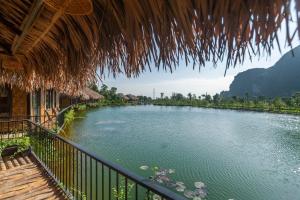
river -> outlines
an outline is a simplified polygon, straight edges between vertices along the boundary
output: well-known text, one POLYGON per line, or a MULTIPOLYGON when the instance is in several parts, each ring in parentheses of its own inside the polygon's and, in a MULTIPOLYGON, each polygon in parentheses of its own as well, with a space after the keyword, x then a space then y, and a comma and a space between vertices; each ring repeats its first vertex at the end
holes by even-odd
POLYGON ((194 189, 194 182, 202 181, 207 187, 208 193, 207 200, 226 200, 230 199, 239 200, 300 200, 300 117, 296 116, 265 113, 183 107, 143 106, 129 106, 127 107, 110 107, 93 109, 80 113, 69 129, 67 137, 89 150, 107 159, 117 163, 145 177, 151 176, 151 170, 141 170, 140 166, 156 167, 176 170, 171 179, 184 182, 188 189, 194 189))

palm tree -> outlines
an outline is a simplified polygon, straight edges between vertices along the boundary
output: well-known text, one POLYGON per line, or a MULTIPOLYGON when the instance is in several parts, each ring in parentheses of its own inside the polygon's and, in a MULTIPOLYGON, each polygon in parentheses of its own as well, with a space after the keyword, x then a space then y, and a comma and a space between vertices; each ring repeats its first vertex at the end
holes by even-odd
POLYGON ((164 96, 164 93, 162 92, 160 94, 162 100, 164 96))
POLYGON ((190 101, 191 101, 192 97, 192 95, 193 94, 189 93, 187 95, 190 101))

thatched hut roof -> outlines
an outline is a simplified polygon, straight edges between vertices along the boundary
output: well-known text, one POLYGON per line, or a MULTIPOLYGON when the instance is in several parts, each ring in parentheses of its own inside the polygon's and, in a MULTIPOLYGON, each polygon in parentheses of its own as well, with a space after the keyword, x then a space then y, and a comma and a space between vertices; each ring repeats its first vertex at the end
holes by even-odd
MULTIPOLYGON (((269 53, 278 41, 277 33, 282 21, 286 21, 288 27, 291 16, 290 8, 291 0, 148 0, 28 0, 9 0, 0 2, 0 69, 0 83, 6 83, 15 84, 29 90, 38 87, 54 87, 61 90, 68 91, 83 87, 86 83, 95 79, 97 70, 101 73, 105 71, 115 74, 124 73, 128 76, 137 76, 153 63, 156 67, 171 71, 178 64, 180 57, 195 64, 202 66, 208 61, 215 63, 225 60, 228 67, 243 62, 245 54, 254 55, 264 51, 269 53)), ((300 16, 297 15, 298 25, 297 30, 286 29, 286 37, 289 44, 296 33, 300 34, 300 16)), ((297 14, 300 10, 300 4, 297 0, 295 9, 297 14)))
POLYGON ((138 100, 138 96, 137 98, 136 96, 131 94, 127 94, 126 97, 129 99, 127 100, 136 101, 138 100))
POLYGON ((87 87, 84 88, 79 90, 76 93, 72 94, 62 93, 59 95, 64 96, 71 98, 80 98, 82 100, 96 100, 103 99, 104 97, 104 96, 98 93, 87 87))
POLYGON ((85 87, 87 88, 85 88, 82 90, 82 94, 85 98, 85 96, 89 97, 85 100, 97 100, 102 99, 105 97, 103 96, 98 93, 94 91, 89 88, 85 87))

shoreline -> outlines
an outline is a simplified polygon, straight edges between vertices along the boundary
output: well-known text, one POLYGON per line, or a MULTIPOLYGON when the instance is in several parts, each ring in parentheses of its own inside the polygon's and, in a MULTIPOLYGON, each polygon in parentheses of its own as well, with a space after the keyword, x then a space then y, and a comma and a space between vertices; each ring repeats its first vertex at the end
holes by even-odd
POLYGON ((180 105, 172 104, 166 104, 154 103, 151 105, 158 106, 174 106, 183 107, 185 106, 190 107, 201 108, 226 110, 243 111, 262 113, 263 113, 282 114, 298 116, 300 116, 300 110, 295 110, 295 112, 294 112, 291 110, 285 110, 287 109, 279 110, 274 110, 266 109, 264 110, 260 108, 254 108, 256 107, 251 108, 239 107, 231 107, 213 106, 208 106, 194 105, 184 104, 180 105))

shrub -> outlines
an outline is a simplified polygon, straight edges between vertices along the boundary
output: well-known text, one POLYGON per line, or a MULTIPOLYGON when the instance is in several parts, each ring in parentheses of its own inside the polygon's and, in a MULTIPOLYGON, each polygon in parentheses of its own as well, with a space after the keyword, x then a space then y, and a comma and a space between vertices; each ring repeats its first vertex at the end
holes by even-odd
POLYGON ((10 146, 18 146, 17 152, 13 155, 13 156, 19 153, 24 152, 24 151, 29 149, 30 145, 30 138, 26 136, 24 136, 24 137, 8 139, 1 140, 0 143, 0 155, 1 155, 4 149, 10 146))

